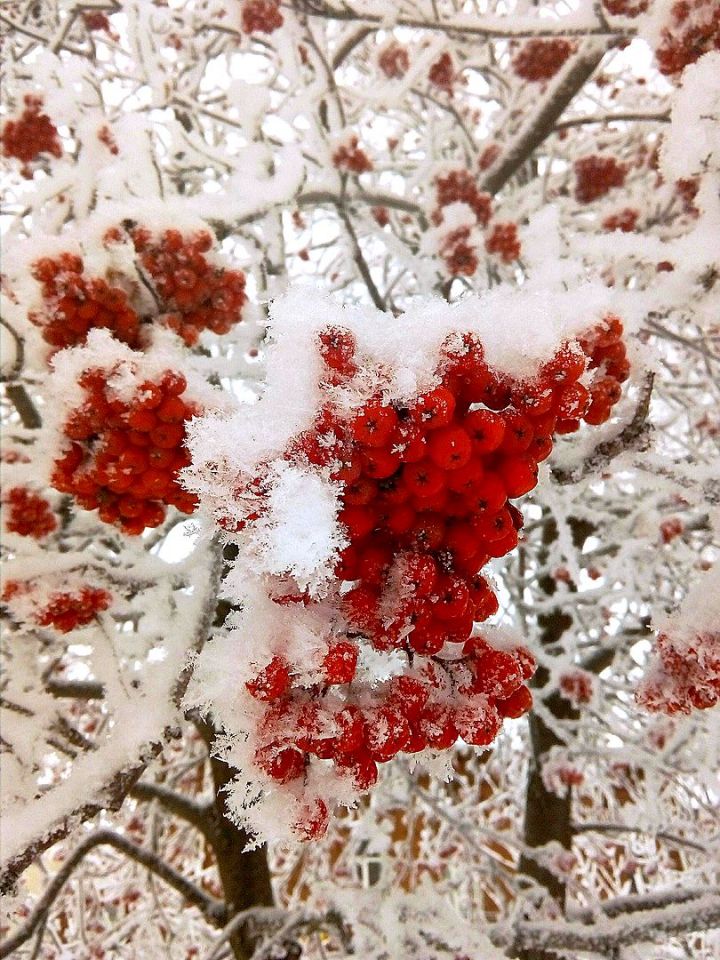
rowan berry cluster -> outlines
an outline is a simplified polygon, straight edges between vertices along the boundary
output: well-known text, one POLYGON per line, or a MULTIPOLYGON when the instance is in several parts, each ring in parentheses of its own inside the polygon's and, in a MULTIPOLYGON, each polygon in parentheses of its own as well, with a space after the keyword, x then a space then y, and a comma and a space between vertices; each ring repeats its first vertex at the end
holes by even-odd
MULTIPOLYGON (((339 520, 349 544, 340 553, 334 572, 337 584, 333 598, 341 615, 316 673, 277 654, 246 684, 250 696, 268 706, 258 728, 260 742, 253 761, 275 784, 301 783, 313 758, 332 761, 362 791, 375 783, 378 765, 399 753, 448 748, 460 737, 470 744, 487 745, 496 737, 504 717, 522 715, 532 703, 525 682, 535 669, 532 655, 520 645, 495 646, 473 629, 498 611, 498 601, 482 570, 491 558, 504 556, 516 546, 524 518, 512 501, 536 487, 538 463, 551 454, 554 433, 572 432, 599 402, 613 404, 618 397, 594 396, 595 382, 624 379, 626 358, 615 348, 623 331, 619 319, 610 316, 577 344, 564 344, 531 381, 514 380, 493 370, 485 360, 482 345, 474 334, 453 334, 445 342, 435 374, 439 385, 409 402, 390 402, 374 396, 352 412, 328 404, 317 416, 314 426, 287 444, 285 461, 319 468, 341 487, 339 520), (366 647, 402 655, 410 670, 372 689, 356 679, 359 658, 366 647), (588 365, 591 386, 579 382, 588 365)), ((368 367, 349 328, 329 325, 318 333, 317 347, 324 366, 323 383, 345 388, 368 367)), ((249 482, 256 498, 240 527, 265 515, 266 480, 261 474, 249 482)), ((328 814, 314 803, 312 817, 296 826, 300 836, 315 836, 324 829, 328 814)), ((274 602, 312 604, 310 594, 284 593, 274 602)))
POLYGON ((351 135, 346 142, 338 146, 332 155, 332 163, 338 170, 359 174, 373 170, 373 163, 359 144, 359 138, 355 135, 351 135))
POLYGON ((589 203, 607 194, 611 189, 620 187, 624 184, 627 172, 627 168, 611 156, 592 155, 575 160, 574 169, 576 178, 575 197, 580 203, 589 203))
POLYGON ((659 633, 656 648, 659 655, 659 664, 638 689, 638 701, 651 712, 661 712, 670 715, 690 713, 692 709, 708 709, 720 701, 720 633, 712 630, 694 635, 690 638, 675 639, 666 633, 659 633))
POLYGON ((165 519, 166 506, 171 505, 185 513, 193 513, 197 501, 178 484, 178 472, 189 464, 190 456, 184 445, 187 421, 199 412, 193 401, 181 399, 188 385, 183 375, 169 370, 156 381, 142 382, 131 400, 117 399, 107 386, 108 371, 101 368, 85 370, 79 381, 85 395, 84 404, 69 417, 62 430, 70 448, 54 462, 52 483, 60 492, 72 494, 80 506, 87 510, 97 510, 102 522, 118 525, 126 534, 139 535, 148 527, 156 527, 165 519))
POLYGON ((672 75, 680 72, 688 65, 695 62, 706 53, 720 49, 720 7, 715 0, 679 0, 670 8, 670 21, 662 30, 660 43, 655 52, 660 71, 666 75, 672 75))
POLYGON ((472 276, 478 268, 479 260, 476 248, 471 240, 471 231, 469 226, 464 226, 451 231, 442 238, 440 249, 440 254, 443 259, 448 273, 453 276, 472 276))
POLYGON ((485 245, 488 253, 498 255, 504 263, 511 263, 520 257, 521 245, 518 235, 517 226, 514 222, 502 223, 495 222, 486 238, 485 245))
POLYGON ((201 231, 186 237, 179 230, 169 229, 157 237, 142 226, 131 229, 131 237, 142 267, 151 277, 160 300, 161 322, 177 333, 189 347, 195 344, 203 330, 210 330, 217 334, 227 333, 240 319, 240 313, 247 299, 245 292, 245 276, 243 272, 219 267, 209 261, 205 255, 211 249, 213 242, 210 232, 201 231))
MULTIPOLYGON (((581 418, 589 425, 598 425, 606 422, 621 395, 622 385, 629 377, 630 367, 623 338, 623 326, 621 320, 613 315, 608 315, 604 324, 595 328, 587 335, 578 340, 588 359, 588 369, 595 372, 594 378, 589 388, 589 402, 581 418)), ((557 433, 572 433, 579 428, 579 419, 574 416, 557 421, 557 433)))
POLYGON ((280 10, 279 0, 245 0, 242 10, 242 28, 245 33, 263 32, 268 34, 283 26, 284 19, 280 10))
MULTIPOLYGON (((378 764, 389 761, 399 753, 414 754, 427 749, 448 750, 460 737, 468 744, 487 747, 497 736, 504 718, 521 716, 531 706, 532 697, 524 682, 534 673, 534 659, 524 647, 496 650, 479 636, 466 642, 461 658, 451 662, 428 661, 412 675, 401 674, 355 698, 349 685, 354 680, 359 648, 351 639, 336 639, 329 644, 317 685, 298 685, 299 671, 277 655, 247 686, 252 697, 268 706, 260 728, 260 744, 255 753, 255 763, 272 780, 282 785, 300 779, 313 759, 332 760, 339 773, 350 778, 355 790, 366 791, 378 780, 378 764)), ((303 817, 294 827, 301 839, 313 839, 324 834, 328 819, 327 806, 311 806, 312 816, 303 817)))
POLYGON ((632 232, 635 230, 639 216, 639 210, 632 208, 625 208, 617 213, 607 216, 602 223, 603 228, 610 231, 619 230, 623 232, 632 232))
POLYGON ((609 14, 615 16, 636 17, 643 13, 648 9, 650 0, 602 0, 602 4, 609 14))
POLYGON ((571 702, 576 707, 581 705, 590 703, 593 697, 594 685, 594 679, 592 674, 580 669, 576 669, 562 674, 559 683, 559 688, 563 696, 571 702))
POLYGON ((32 175, 32 171, 29 165, 42 154, 48 154, 59 159, 63 152, 56 128, 47 114, 42 112, 43 98, 37 95, 27 94, 24 98, 25 109, 19 118, 8 120, 3 128, 1 137, 4 156, 17 158, 23 163, 22 174, 29 179, 32 175))
POLYGON ((47 536, 57 528, 57 520, 48 501, 43 497, 24 487, 13 487, 3 494, 2 502, 9 514, 4 522, 7 530, 21 535, 41 539, 47 536))
POLYGON ((428 79, 431 84, 451 93, 457 78, 454 64, 450 53, 445 52, 431 66, 428 73, 428 79))
POLYGON ((135 348, 140 342, 140 319, 129 303, 127 294, 122 288, 109 285, 103 278, 87 278, 83 275, 84 263, 80 256, 64 253, 55 258, 42 258, 33 264, 31 274, 41 285, 41 291, 44 302, 42 311, 30 312, 29 319, 41 328, 44 341, 58 349, 83 344, 90 329, 99 328, 108 329, 115 338, 135 348))
POLYGON ((97 614, 108 609, 112 601, 112 594, 103 588, 84 587, 76 593, 60 592, 51 595, 47 604, 42 607, 34 616, 35 622, 40 626, 51 627, 62 633, 68 633, 93 621, 97 614))
POLYGON ((492 199, 490 194, 480 191, 476 182, 470 171, 463 169, 450 171, 446 176, 438 176, 435 181, 437 206, 430 217, 436 225, 442 221, 442 208, 458 202, 464 203, 471 208, 479 225, 486 227, 492 214, 492 199))
POLYGON ((111 28, 109 19, 105 13, 101 11, 87 11, 82 14, 83 23, 88 31, 101 31, 110 32, 111 28))
POLYGON ((378 60, 379 67, 388 78, 395 79, 403 77, 408 70, 410 65, 409 55, 407 49, 396 41, 392 41, 384 46, 379 55, 378 60))
POLYGON ((573 52, 574 47, 571 42, 562 38, 551 39, 531 39, 524 43, 512 61, 512 68, 516 75, 531 82, 543 81, 550 79, 557 73, 573 52))

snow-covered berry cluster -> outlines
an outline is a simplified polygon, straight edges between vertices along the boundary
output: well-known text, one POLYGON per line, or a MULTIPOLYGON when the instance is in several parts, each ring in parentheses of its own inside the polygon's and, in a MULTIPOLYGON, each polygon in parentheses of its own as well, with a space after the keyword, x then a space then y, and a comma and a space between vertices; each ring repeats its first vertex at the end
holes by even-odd
POLYGON ((246 302, 244 273, 212 262, 206 255, 213 245, 212 235, 206 229, 186 234, 172 228, 156 236, 144 227, 132 226, 129 235, 124 226, 107 229, 102 240, 110 258, 107 276, 87 276, 84 259, 76 253, 65 252, 53 257, 44 257, 32 263, 31 274, 40 283, 41 307, 30 312, 29 320, 41 329, 43 339, 55 349, 83 345, 91 329, 107 329, 115 339, 135 348, 147 348, 151 343, 155 326, 168 327, 180 336, 188 346, 194 345, 204 329, 223 335, 242 319, 242 309, 246 302), (127 245, 135 264, 132 270, 124 260, 124 270, 120 273, 112 263, 113 246, 127 245), (152 292, 152 299, 147 298, 148 287, 152 292))
POLYGON ((79 505, 87 510, 97 510, 102 522, 118 525, 126 534, 137 535, 149 527, 156 527, 165 519, 167 505, 171 505, 185 513, 192 513, 196 507, 196 499, 179 485, 178 474, 191 460, 184 446, 187 421, 200 411, 193 401, 182 396, 187 391, 187 381, 182 374, 169 370, 157 379, 137 383, 130 396, 121 396, 112 388, 112 378, 129 372, 99 367, 84 370, 78 383, 84 392, 84 402, 66 420, 62 431, 69 447, 54 463, 52 483, 60 492, 72 494, 79 505))
POLYGON ((593 675, 582 669, 576 668, 562 673, 559 679, 559 689, 562 695, 576 707, 592 702, 595 686, 595 679, 593 675))
POLYGON ((428 79, 431 84, 451 94, 457 78, 456 69, 450 52, 444 52, 431 66, 428 73, 428 79))
POLYGON ((679 609, 659 625, 656 642, 656 652, 648 670, 636 693, 638 703, 649 711, 668 715, 689 714, 695 709, 707 709, 716 705, 720 700, 720 567, 716 564, 693 585, 679 609))
POLYGON ((110 607, 113 597, 108 590, 79 582, 69 588, 53 589, 54 577, 49 582, 9 580, 4 585, 1 599, 18 619, 44 627, 50 627, 64 634, 91 623, 97 615, 110 607))
POLYGON ((619 230, 623 232, 634 232, 639 218, 639 210, 627 207, 618 212, 607 216, 602 222, 603 228, 609 231, 619 230))
POLYGON ((409 53, 406 47, 394 40, 392 40, 383 46, 378 56, 378 64, 383 73, 390 79, 395 79, 403 77, 408 70, 410 65, 409 53))
POLYGON ((611 156, 590 155, 576 160, 574 164, 574 170, 576 179, 575 188, 575 196, 579 203, 589 203, 606 195, 610 190, 620 187, 624 184, 627 172, 627 168, 611 156))
POLYGON ((216 265, 205 256, 212 247, 213 239, 209 231, 201 231, 187 236, 171 228, 156 236, 144 227, 136 227, 131 230, 132 241, 142 267, 152 280, 161 302, 160 307, 161 321, 180 336, 188 346, 195 345, 202 330, 209 330, 217 334, 225 334, 239 321, 242 309, 246 301, 244 272, 216 265))
POLYGON ((574 47, 571 42, 563 38, 531 39, 524 43, 512 60, 512 69, 516 75, 531 82, 544 81, 550 79, 557 73, 573 52, 574 47))
POLYGON ((606 11, 613 16, 636 17, 645 12, 649 6, 650 0, 602 0, 602 4, 606 11))
POLYGON ((339 170, 359 174, 373 170, 373 163, 359 143, 358 135, 350 135, 346 140, 338 145, 332 155, 332 163, 339 170))
POLYGON ((42 309, 30 312, 29 319, 42 330, 43 340, 59 349, 84 343, 91 328, 108 329, 115 338, 133 347, 140 343, 140 318, 130 304, 126 291, 118 286, 112 286, 102 277, 85 277, 83 259, 75 254, 63 253, 55 258, 42 258, 32 265, 32 276, 40 283, 43 302, 42 309))
POLYGON ((435 181, 436 197, 436 207, 431 216, 433 223, 438 224, 442 221, 442 208, 455 203, 464 203, 472 210, 478 224, 483 227, 487 226, 492 214, 492 200, 491 195, 480 190, 475 179, 469 170, 459 168, 437 177, 435 181))
POLYGON ((8 531, 24 536, 32 537, 39 540, 47 536, 57 528, 57 520, 48 501, 42 496, 23 486, 18 486, 8 489, 2 496, 2 504, 7 513, 5 521, 5 526, 8 531))
POLYGON ((715 0, 677 0, 670 8, 668 21, 662 28, 658 45, 655 52, 660 71, 667 76, 679 73, 688 65, 695 62, 703 55, 714 50, 720 50, 720 7, 715 0))
MULTIPOLYGON (((247 416, 242 440, 230 424, 198 421, 190 439, 194 462, 185 479, 241 549, 236 571, 226 582, 243 593, 243 614, 237 625, 254 668, 212 699, 226 729, 243 728, 248 736, 228 758, 266 793, 292 799, 294 835, 315 837, 325 828, 329 807, 374 784, 378 765, 401 753, 448 749, 459 738, 476 746, 492 743, 505 717, 520 717, 532 704, 527 684, 535 660, 519 641, 482 624, 498 612, 498 600, 482 568, 515 548, 524 519, 513 501, 537 486, 538 466, 553 450, 554 434, 574 431, 594 405, 593 384, 623 373, 612 348, 623 328, 614 316, 594 325, 584 338, 564 341, 527 375, 514 375, 494 365, 480 336, 449 311, 443 337, 428 326, 417 329, 435 345, 418 349, 425 387, 411 387, 419 375, 390 365, 370 342, 384 335, 346 312, 347 321, 321 322, 329 307, 316 304, 311 329, 296 333, 313 353, 310 386, 283 362, 284 388, 296 391, 292 413, 276 387, 247 416), (379 676, 367 664, 377 659, 387 667, 379 676), (265 402, 265 435, 255 432, 265 402), (297 427, 287 429, 288 412, 297 427)), ((230 655, 233 634, 210 643, 197 672, 199 704, 218 680, 213 657, 230 655)), ((237 814, 263 833, 263 813, 253 800, 252 811, 237 814)), ((280 380, 272 346, 267 359, 270 384, 280 380)), ((399 331, 390 338, 401 350, 399 331)))
POLYGON ((269 34, 283 26, 284 19, 280 9, 280 0, 244 0, 241 17, 242 28, 245 33, 265 32, 269 34))
POLYGON ((29 178, 33 175, 30 164, 44 153, 57 158, 62 155, 62 146, 58 136, 57 129, 48 115, 43 112, 43 97, 27 93, 24 98, 25 109, 18 118, 8 120, 3 127, 1 136, 3 156, 18 158, 23 164, 22 170, 23 176, 29 178))
POLYGON ((518 235, 517 224, 510 222, 494 222, 485 239, 485 246, 488 253, 497 255, 505 263, 511 263, 520 257, 521 245, 518 235))

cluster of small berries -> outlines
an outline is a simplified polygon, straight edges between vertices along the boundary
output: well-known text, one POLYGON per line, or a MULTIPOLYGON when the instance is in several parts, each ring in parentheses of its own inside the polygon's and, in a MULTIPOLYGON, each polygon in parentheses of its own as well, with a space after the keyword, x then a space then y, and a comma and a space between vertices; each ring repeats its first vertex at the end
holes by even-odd
POLYGON ((650 0, 602 0, 602 4, 606 11, 613 16, 636 17, 645 12, 649 6, 650 0))
POLYGON ((438 225, 442 219, 442 208, 458 202, 464 203, 471 208, 479 225, 483 227, 487 226, 492 214, 492 200, 491 195, 480 190, 475 179, 469 171, 464 169, 451 170, 446 176, 438 176, 435 181, 437 206, 431 215, 432 222, 438 225))
POLYGON ((617 213, 608 216, 603 220, 602 225, 604 229, 611 231, 619 230, 623 232, 632 232, 635 230, 639 216, 639 210, 632 208, 625 208, 617 213))
POLYGON ((140 384, 132 400, 126 401, 112 397, 107 388, 108 370, 97 368, 85 371, 79 380, 87 399, 69 418, 63 432, 71 446, 54 464, 52 483, 60 492, 72 494, 80 506, 88 510, 97 510, 102 522, 118 525, 126 534, 139 535, 148 527, 156 527, 164 520, 168 504, 185 513, 192 513, 197 505, 194 497, 178 484, 178 471, 189 465, 190 456, 184 445, 187 421, 199 412, 193 402, 181 398, 187 387, 185 376, 168 370, 157 382, 146 381, 140 384))
POLYGON ((562 695, 576 707, 590 703, 593 697, 594 685, 594 679, 593 675, 584 670, 576 669, 562 674, 559 681, 559 688, 562 695))
POLYGON ((498 255, 504 263, 511 263, 520 257, 521 247, 516 224, 512 222, 499 223, 495 222, 486 238, 485 245, 488 253, 498 255))
POLYGON ((98 31, 111 32, 111 26, 107 15, 101 11, 87 11, 82 14, 83 23, 88 31, 98 31))
MULTIPOLYGON (((294 686, 297 677, 290 663, 277 656, 246 686, 252 697, 268 705, 260 727, 261 744, 254 755, 258 767, 276 783, 285 784, 302 777, 313 758, 332 760, 340 774, 350 777, 355 790, 366 791, 376 783, 379 763, 387 762, 401 752, 412 754, 428 749, 439 750, 449 749, 460 738, 470 745, 487 746, 496 738, 504 718, 521 716, 530 706, 533 698, 524 683, 533 673, 536 665, 529 651, 520 646, 507 650, 494 649, 480 636, 467 640, 461 658, 454 661, 428 661, 412 675, 401 674, 354 699, 350 689, 343 700, 330 688, 348 685, 354 679, 358 652, 355 642, 341 639, 330 644, 323 665, 321 682, 315 686, 294 686)), ((314 839, 323 834, 328 823, 326 815, 306 818, 296 824, 296 831, 302 839, 314 839)))
POLYGON ((451 94, 457 78, 455 67, 450 52, 445 52, 431 66, 428 73, 428 79, 430 83, 451 94))
MULTIPOLYGON (((323 467, 342 490, 339 517, 349 543, 341 552, 334 572, 339 585, 334 599, 343 614, 341 634, 330 640, 318 679, 277 655, 246 685, 252 697, 269 705, 261 724, 255 762, 268 778, 282 785, 302 778, 312 757, 329 760, 350 775, 357 789, 368 789, 377 777, 377 765, 402 752, 447 748, 458 739, 485 746, 495 738, 504 717, 522 715, 532 704, 525 682, 535 669, 532 655, 519 645, 497 649, 472 630, 499 610, 497 598, 481 571, 491 558, 504 556, 516 546, 524 518, 511 501, 536 487, 538 463, 551 453, 554 434, 572 432, 602 402, 614 403, 603 390, 599 398, 579 381, 588 364, 598 382, 625 379, 625 353, 615 349, 623 329, 619 319, 610 316, 576 345, 564 344, 532 381, 516 381, 496 372, 486 363, 481 343, 473 334, 455 334, 446 340, 436 372, 441 384, 407 404, 370 399, 351 414, 328 405, 320 412, 312 429, 294 438, 285 451, 287 461, 323 467), (354 682, 361 646, 403 653, 412 670, 371 691, 357 682, 341 696, 331 688, 354 682)), ((320 332, 317 343, 328 385, 346 385, 366 367, 350 329, 333 325, 320 332)), ((255 478, 256 506, 244 521, 251 522, 263 514, 263 477, 255 478)), ((275 597, 277 603, 312 602, 308 594, 275 597)), ((315 803, 310 820, 319 831, 326 820, 315 803)), ((305 821, 298 832, 314 835, 305 821)))
POLYGON ((283 26, 284 19, 280 10, 280 0, 245 0, 242 10, 242 28, 245 33, 263 32, 269 34, 283 26))
POLYGON ((692 709, 706 709, 712 707, 720 701, 720 633, 709 631, 695 635, 691 640, 676 641, 666 633, 658 634, 656 647, 660 662, 640 686, 637 696, 639 703, 652 712, 661 712, 670 715, 690 713, 692 709))
POLYGON ((531 39, 524 43, 512 61, 512 68, 516 75, 531 82, 544 81, 552 78, 560 69, 570 56, 574 49, 574 45, 568 40, 561 38, 551 39, 531 39))
POLYGON ((28 94, 24 98, 25 109, 18 119, 8 120, 3 128, 1 137, 4 156, 18 158, 23 164, 22 175, 29 178, 33 175, 29 164, 42 154, 48 154, 59 159, 63 152, 56 128, 48 116, 42 112, 43 100, 40 96, 28 94))
POLYGON ((346 142, 338 146, 332 155, 332 163, 339 170, 359 174, 373 170, 373 164, 364 150, 360 147, 358 135, 351 135, 346 142))
POLYGON ((34 618, 40 626, 51 627, 62 633, 68 633, 91 622, 97 614, 108 609, 112 601, 112 595, 107 590, 100 588, 84 587, 77 593, 61 592, 51 595, 47 604, 38 611, 34 618))
POLYGON ((681 200, 683 208, 683 212, 696 218, 700 212, 694 202, 698 192, 700 184, 699 178, 680 178, 675 183, 675 191, 681 200))
POLYGON ((479 263, 479 259, 476 247, 472 241, 471 230, 470 226, 463 226, 449 232, 443 236, 440 247, 440 254, 443 259, 447 272, 452 276, 472 276, 477 270, 479 263))
POLYGON ((59 590, 51 593, 48 600, 37 608, 37 584, 33 581, 8 580, 4 586, 1 598, 4 603, 10 604, 12 610, 17 606, 17 611, 23 620, 30 620, 40 626, 53 628, 62 633, 68 633, 91 622, 97 614, 108 609, 112 601, 112 594, 105 589, 88 586, 80 586, 74 590, 59 590))
POLYGON ((680 72, 689 64, 696 62, 703 55, 714 50, 720 50, 720 6, 716 0, 678 0, 670 9, 670 22, 662 28, 661 41, 655 52, 660 71, 666 75, 672 75, 680 72))
POLYGON ((205 255, 212 247, 213 241, 210 232, 201 231, 186 237, 179 230, 169 229, 156 238, 146 228, 136 227, 131 230, 131 237, 142 266, 152 279, 161 301, 161 320, 181 337, 188 346, 195 345, 202 330, 210 330, 217 334, 227 333, 240 318, 240 313, 246 301, 244 272, 217 266, 207 260, 205 255))
POLYGON ((589 203, 607 194, 611 189, 620 187, 624 184, 627 172, 627 168, 611 156, 592 155, 575 160, 574 169, 576 178, 575 197, 580 203, 589 203))
POLYGON ((47 536, 57 528, 57 520, 48 501, 43 497, 24 487, 13 487, 3 494, 2 501, 9 514, 5 522, 6 529, 19 535, 41 539, 47 536))
POLYGON ((390 79, 397 79, 403 77, 408 70, 410 65, 409 55, 407 49, 402 45, 396 41, 392 41, 383 47, 378 57, 378 64, 383 73, 390 79))
POLYGON ((589 401, 581 418, 573 417, 565 418, 556 425, 557 432, 565 434, 574 432, 579 428, 579 418, 593 426, 602 424, 609 419, 613 407, 620 398, 623 384, 629 377, 630 367, 623 338, 623 324, 617 316, 607 315, 604 325, 596 327, 587 335, 580 338, 579 342, 588 359, 588 369, 596 372, 589 389, 589 401))
POLYGON ((115 338, 133 347, 138 346, 140 334, 140 319, 129 303, 127 293, 119 287, 109 285, 103 278, 87 278, 83 275, 84 263, 80 256, 64 253, 55 258, 41 258, 32 265, 32 275, 41 285, 41 291, 44 302, 42 311, 30 312, 29 319, 41 328, 43 339, 57 349, 83 344, 90 329, 99 328, 108 329, 115 338))

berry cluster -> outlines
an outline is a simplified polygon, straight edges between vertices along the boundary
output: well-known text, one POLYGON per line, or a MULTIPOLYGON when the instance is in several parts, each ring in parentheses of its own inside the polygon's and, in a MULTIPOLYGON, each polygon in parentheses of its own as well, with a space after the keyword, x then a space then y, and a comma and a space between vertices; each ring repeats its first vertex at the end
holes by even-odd
POLYGON ((88 31, 104 31, 109 33, 111 29, 110 22, 106 14, 101 11, 87 11, 82 14, 83 23, 88 31))
POLYGON ((703 55, 714 50, 720 50, 720 7, 716 0, 678 0, 670 9, 670 23, 663 27, 660 44, 655 52, 660 71, 666 75, 672 75, 680 72, 689 64, 696 62, 703 55))
POLYGON ((602 0, 603 6, 608 13, 614 16, 636 17, 645 12, 649 6, 650 0, 602 0))
POLYGON ((409 69, 410 64, 409 55, 407 49, 396 41, 392 41, 384 46, 379 55, 378 60, 379 67, 388 78, 395 79, 403 77, 409 69))
POLYGON ((280 0, 245 0, 242 10, 242 28, 245 33, 261 32, 272 33, 283 25, 284 19, 280 10, 280 0))
POLYGON ((486 239, 485 244, 488 253, 498 255, 504 263, 511 263, 520 258, 521 246, 517 231, 517 226, 514 222, 501 223, 495 222, 486 239))
POLYGON ((454 64, 450 53, 445 52, 431 66, 428 73, 428 79, 431 84, 451 93, 457 78, 454 64))
MULTIPOLYGON (((482 346, 474 335, 455 333, 446 339, 436 371, 437 386, 408 403, 390 402, 374 396, 352 412, 329 405, 321 410, 312 429, 294 438, 284 452, 286 461, 318 467, 342 487, 339 518, 349 542, 337 558, 334 602, 342 615, 315 674, 276 654, 246 685, 250 696, 268 706, 258 728, 260 744, 254 756, 256 766, 277 785, 302 780, 313 757, 334 762, 362 791, 375 783, 378 765, 399 753, 450 747, 459 737, 471 744, 487 745, 496 737, 504 717, 522 715, 532 704, 526 683, 535 668, 531 654, 519 645, 494 646, 487 636, 473 635, 474 627, 498 612, 498 601, 482 570, 491 558, 502 557, 515 547, 524 519, 512 501, 535 488, 539 463, 551 453, 554 434, 575 431, 582 419, 602 423, 597 406, 616 402, 603 385, 626 377, 621 321, 609 316, 577 344, 564 344, 531 381, 514 380, 493 370, 485 361, 482 346), (359 656, 366 647, 399 653, 410 669, 372 689, 356 679, 359 656), (588 368, 589 388, 579 383, 588 368)), ((324 366, 323 383, 347 387, 367 366, 350 328, 329 325, 318 334, 317 347, 324 366)), ((238 529, 264 515, 265 480, 260 474, 242 490, 246 514, 238 529)), ((297 829, 302 836, 316 836, 328 819, 316 803, 297 829)), ((273 598, 278 603, 312 603, 310 596, 289 592, 273 598)))
POLYGON ((561 675, 559 682, 559 688, 562 695, 567 699, 576 707, 581 705, 590 703, 593 697, 594 685, 594 678, 592 674, 580 669, 575 669, 561 675))
POLYGON ((699 211, 694 202, 700 186, 699 178, 680 178, 675 183, 675 191, 681 200, 684 213, 696 217, 699 215, 699 211))
POLYGON ((131 237, 142 267, 152 279, 160 301, 161 321, 173 330, 190 346, 196 343, 201 332, 207 329, 217 334, 227 333, 240 319, 240 314, 247 298, 245 292, 245 277, 242 272, 219 267, 208 261, 205 255, 212 247, 212 238, 209 232, 201 231, 186 237, 179 230, 169 229, 156 238, 145 227, 132 228, 131 237))
POLYGON ((437 206, 431 216, 433 223, 438 224, 442 221, 442 208, 457 202, 464 203, 471 208, 479 225, 483 227, 487 226, 492 213, 492 199, 490 194, 480 191, 476 182, 469 170, 459 169, 450 172, 446 175, 437 177, 435 181, 437 206))
POLYGON ((108 609, 112 601, 112 596, 108 591, 101 588, 84 587, 78 593, 59 592, 50 596, 48 603, 35 614, 34 619, 39 626, 52 627, 63 634, 91 623, 97 614, 108 609))
POLYGON ((440 254, 444 261, 448 273, 452 276, 472 276, 477 269, 479 262, 477 251, 471 240, 471 230, 467 225, 451 231, 442 238, 440 249, 440 254))
POLYGON ((706 631, 687 639, 677 640, 664 633, 658 634, 656 647, 659 655, 659 664, 638 690, 638 701, 650 711, 670 714, 689 714, 692 709, 706 709, 715 705, 720 699, 720 632, 706 631))
POLYGON ((355 135, 351 135, 346 142, 338 146, 332 155, 332 163, 337 169, 348 172, 359 174, 373 170, 373 163, 365 152, 359 145, 359 138, 355 135))
POLYGON ((570 56, 574 49, 573 43, 562 38, 552 39, 531 39, 524 43, 512 61, 512 68, 516 75, 531 82, 544 81, 552 78, 560 69, 570 56))
POLYGON ((147 381, 140 385, 130 401, 115 398, 107 388, 108 370, 98 368, 85 371, 79 381, 86 395, 84 404, 72 414, 64 426, 64 434, 71 445, 65 454, 55 461, 52 483, 60 492, 72 494, 80 506, 88 510, 97 510, 101 521, 118 525, 126 534, 139 535, 147 527, 156 527, 164 520, 168 504, 185 513, 192 513, 196 507, 196 499, 178 484, 178 471, 189 465, 190 455, 184 447, 187 421, 199 412, 193 402, 181 398, 187 387, 185 377, 169 370, 157 382, 147 381))
POLYGON ((48 601, 38 606, 38 581, 28 581, 8 580, 4 586, 1 597, 3 602, 10 605, 14 612, 23 620, 30 620, 40 626, 52 627, 62 633, 68 633, 91 622, 97 614, 108 609, 112 601, 112 594, 104 589, 83 585, 71 590, 65 589, 51 592, 48 601))
POLYGON ((41 291, 44 302, 42 311, 30 313, 30 320, 41 328, 43 339, 57 349, 83 344, 91 328, 107 328, 115 338, 133 347, 139 344, 140 319, 129 303, 126 292, 119 287, 111 286, 102 278, 87 278, 83 276, 84 264, 80 256, 64 253, 55 258, 42 258, 32 265, 32 275, 41 285, 41 291))
POLYGON ((589 203, 607 194, 611 189, 620 187, 624 184, 627 172, 627 168, 611 156, 592 155, 575 160, 574 169, 576 178, 575 197, 580 203, 589 203))
POLYGON ((23 163, 22 172, 25 177, 32 177, 32 172, 28 165, 43 153, 58 158, 62 155, 62 148, 55 126, 47 115, 42 112, 43 98, 28 93, 24 98, 25 109, 18 119, 7 121, 3 128, 1 137, 4 156, 17 158, 23 163))
POLYGON ((25 487, 13 487, 3 494, 3 503, 10 513, 5 522, 7 530, 21 535, 41 539, 53 532, 57 527, 57 520, 47 500, 43 497, 31 491, 25 487))
POLYGON ((639 216, 639 210, 632 208, 625 208, 617 213, 607 216, 602 223, 603 228, 610 231, 619 230, 623 232, 634 232, 639 216))
MULTIPOLYGON (((534 673, 534 659, 524 647, 496 650, 480 636, 466 642, 462 657, 451 662, 429 661, 412 675, 402 674, 370 690, 357 701, 348 686, 354 678, 358 653, 357 644, 349 639, 336 639, 329 644, 318 684, 298 686, 298 674, 284 658, 276 656, 246 686, 253 698, 268 705, 260 727, 261 744, 255 752, 255 763, 274 782, 284 784, 301 778, 313 757, 333 761, 337 769, 351 779, 355 789, 364 791, 375 785, 379 764, 390 760, 401 752, 412 754, 428 749, 447 750, 461 737, 468 744, 487 747, 497 736, 504 718, 520 716, 530 708, 532 697, 524 682, 534 673), (345 689, 345 700, 338 697, 338 688, 345 689)), ((296 824, 296 833, 306 840, 323 834, 327 825, 327 809, 321 815, 296 824)))

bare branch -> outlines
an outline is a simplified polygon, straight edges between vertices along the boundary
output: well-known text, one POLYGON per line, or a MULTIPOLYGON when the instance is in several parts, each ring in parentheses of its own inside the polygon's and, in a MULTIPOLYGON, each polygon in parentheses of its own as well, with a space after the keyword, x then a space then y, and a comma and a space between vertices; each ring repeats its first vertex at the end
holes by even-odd
POLYGON ((160 784, 145 782, 138 782, 132 787, 130 794, 134 799, 146 801, 156 801, 168 812, 190 823, 206 835, 212 834, 213 830, 212 819, 210 815, 213 806, 212 802, 203 804, 194 801, 160 784))
POLYGON ((212 925, 222 925, 226 919, 226 909, 223 903, 203 892, 154 853, 110 830, 98 830, 80 844, 51 881, 27 920, 10 938, 0 945, 0 959, 8 956, 30 938, 41 923, 45 922, 53 904, 78 865, 92 849, 101 845, 108 845, 120 851, 149 870, 173 888, 190 903, 198 908, 212 925))

